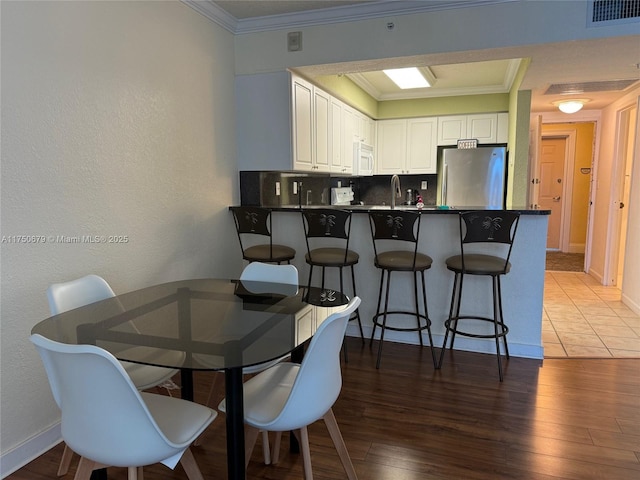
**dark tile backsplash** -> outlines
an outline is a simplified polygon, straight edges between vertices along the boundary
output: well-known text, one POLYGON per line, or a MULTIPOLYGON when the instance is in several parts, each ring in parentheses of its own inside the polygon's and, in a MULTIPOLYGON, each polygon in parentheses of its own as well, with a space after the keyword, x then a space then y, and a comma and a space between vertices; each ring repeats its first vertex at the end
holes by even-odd
MULTIPOLYGON (((240 171, 241 205, 279 206, 292 205, 330 205, 330 192, 332 187, 351 185, 354 191, 354 203, 362 202, 366 205, 374 205, 391 204, 390 175, 380 175, 365 177, 338 177, 327 174, 322 174, 267 171, 240 171), (276 195, 276 182, 280 182, 280 195, 276 195), (294 181, 297 185, 298 191, 294 194, 294 181)), ((437 175, 433 174, 423 175, 399 175, 403 196, 397 200, 398 205, 405 201, 405 193, 407 189, 419 190, 425 205, 436 205, 437 175), (426 191, 419 189, 423 181, 427 182, 428 187, 426 191)))

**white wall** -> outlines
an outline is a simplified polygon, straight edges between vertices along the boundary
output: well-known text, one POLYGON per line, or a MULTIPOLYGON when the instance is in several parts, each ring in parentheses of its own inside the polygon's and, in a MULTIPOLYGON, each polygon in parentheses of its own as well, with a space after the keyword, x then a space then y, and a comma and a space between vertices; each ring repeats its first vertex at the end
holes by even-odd
MULTIPOLYGON (((591 261, 589 273, 603 283, 609 282, 606 277, 606 253, 610 246, 611 236, 609 231, 610 217, 612 210, 611 196, 613 185, 613 161, 616 156, 616 133, 618 112, 625 108, 636 104, 640 95, 640 87, 636 87, 622 98, 602 110, 600 122, 600 139, 597 155, 597 165, 593 224, 594 226, 591 243, 591 261)), ((628 216, 628 227, 630 235, 639 228, 640 216, 632 214, 635 207, 633 194, 638 195, 637 191, 640 187, 632 178, 630 208, 628 216)), ((625 266, 630 260, 632 265, 637 265, 640 260, 640 250, 634 249, 635 245, 628 240, 626 246, 626 254, 625 266)), ((625 283, 628 275, 630 279, 638 269, 632 267, 625 270, 625 283)), ((640 290, 634 296, 636 305, 640 305, 640 290)), ((637 176, 637 169, 634 161, 634 171, 637 176)), ((636 150, 638 140, 636 136, 636 150)), ((637 278, 634 284, 638 284, 637 278)))
POLYGON ((622 288, 622 296, 623 302, 627 305, 636 313, 640 315, 640 270, 638 267, 640 263, 640 143, 640 94, 636 100, 636 111, 637 115, 636 124, 634 155, 629 203, 628 222, 624 267, 624 276, 622 288))
POLYGON ((240 254, 227 206, 239 200, 235 152, 234 63, 233 36, 180 2, 2 2, 1 7, 2 54, 1 77, 2 110, 1 247, 1 439, 3 476, 56 440, 59 413, 52 399, 40 359, 28 339, 32 326, 49 315, 45 292, 48 285, 94 272, 105 277, 118 293, 160 282, 190 277, 223 276, 238 273, 240 254), (129 237, 127 243, 65 244, 53 240, 57 236, 118 235, 129 237), (47 243, 13 243, 13 235, 42 235, 47 243))

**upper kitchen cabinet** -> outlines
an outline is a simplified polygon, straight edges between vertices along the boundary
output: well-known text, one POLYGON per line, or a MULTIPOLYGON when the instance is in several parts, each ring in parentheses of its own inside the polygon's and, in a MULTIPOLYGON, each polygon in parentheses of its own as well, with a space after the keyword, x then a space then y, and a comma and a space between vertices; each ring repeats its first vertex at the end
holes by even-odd
POLYGON ((437 117, 426 118, 385 120, 377 121, 377 159, 376 174, 427 174, 436 173, 437 165, 437 117))
POLYGON ((329 152, 330 148, 331 120, 330 96, 303 79, 294 76, 291 83, 292 95, 292 136, 293 168, 296 170, 325 172, 329 171, 330 156, 329 152))
POLYGON ((479 143, 507 143, 508 139, 508 113, 490 113, 484 114, 444 116, 438 118, 438 128, 437 145, 455 145, 459 139, 477 139, 479 143))

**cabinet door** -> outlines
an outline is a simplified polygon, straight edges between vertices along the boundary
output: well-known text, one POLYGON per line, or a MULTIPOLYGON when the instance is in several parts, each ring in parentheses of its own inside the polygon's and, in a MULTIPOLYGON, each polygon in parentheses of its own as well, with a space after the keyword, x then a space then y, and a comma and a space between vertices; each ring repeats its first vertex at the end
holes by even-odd
POLYGON ((438 123, 436 118, 407 119, 407 143, 406 164, 404 173, 416 174, 429 173, 436 173, 437 141, 437 131, 438 123))
POLYGON ((497 114, 487 114, 467 115, 467 136, 464 138, 477 139, 479 143, 496 143, 497 139, 497 114))
POLYGON ((342 112, 343 108, 342 103, 338 100, 332 97, 330 106, 331 110, 331 136, 330 145, 331 143, 330 170, 333 172, 342 172, 342 140, 343 136, 342 117, 342 112))
POLYGON ((467 115, 458 115, 456 116, 446 116, 438 118, 438 139, 437 141, 438 145, 456 145, 459 139, 467 138, 467 115))
POLYGON ((313 89, 312 85, 302 79, 294 78, 292 84, 292 115, 293 113, 292 125, 293 133, 292 137, 293 143, 293 163, 294 169, 311 171, 313 164, 313 114, 312 110, 313 106, 313 89))
POLYGON ((342 113, 342 131, 343 135, 342 142, 342 173, 349 174, 353 174, 353 166, 354 144, 356 132, 356 119, 355 110, 343 104, 342 113))
POLYGON ((331 147, 330 143, 331 129, 331 100, 329 95, 320 89, 314 88, 314 142, 314 163, 313 167, 315 171, 328 172, 330 169, 330 153, 331 147))
POLYGON ((376 174, 401 174, 405 169, 405 165, 407 138, 407 120, 383 120, 377 122, 377 143, 376 174))

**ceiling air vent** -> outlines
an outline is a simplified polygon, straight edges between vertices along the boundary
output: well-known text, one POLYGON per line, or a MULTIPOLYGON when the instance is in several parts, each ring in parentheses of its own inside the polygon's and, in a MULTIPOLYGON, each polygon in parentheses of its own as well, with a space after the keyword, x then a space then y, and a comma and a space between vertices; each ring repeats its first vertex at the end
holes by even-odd
POLYGON ((624 90, 639 80, 636 79, 629 79, 625 80, 596 81, 592 82, 581 82, 557 84, 551 84, 545 92, 545 95, 578 94, 591 92, 620 91, 624 90))
POLYGON ((638 22, 640 19, 640 0, 593 0, 589 5, 589 26, 600 26, 604 24, 609 24, 633 22, 638 22))

